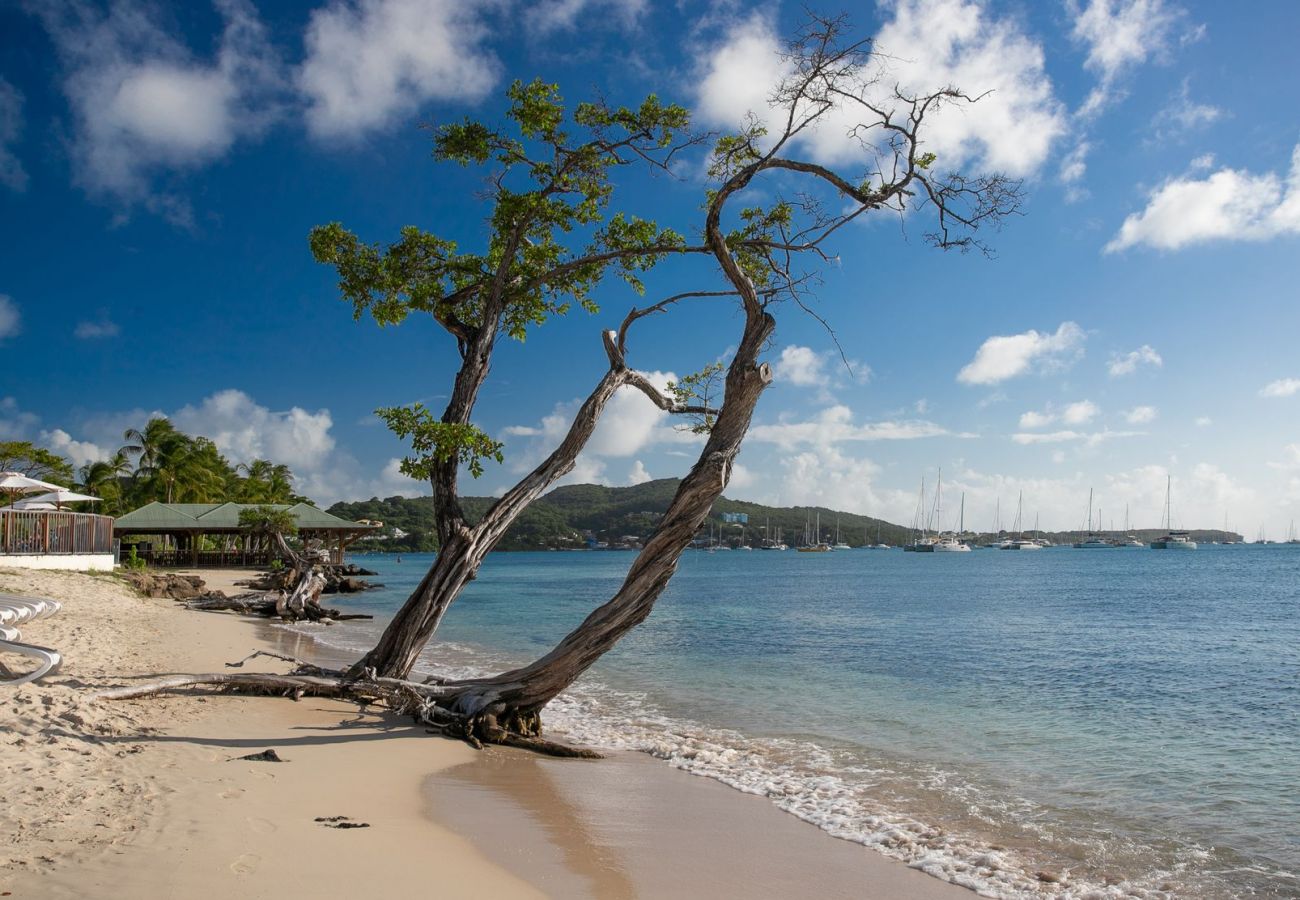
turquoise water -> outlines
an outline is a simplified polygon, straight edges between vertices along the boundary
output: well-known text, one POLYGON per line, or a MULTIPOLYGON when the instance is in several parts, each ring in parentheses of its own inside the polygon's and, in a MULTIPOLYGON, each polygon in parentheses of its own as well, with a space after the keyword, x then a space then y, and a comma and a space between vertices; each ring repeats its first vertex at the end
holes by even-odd
MULTIPOLYGON (((688 553, 653 615, 544 716, 549 729, 589 744, 645 750, 683 768, 758 794, 837 836, 858 841, 990 896, 1300 896, 1300 546, 1204 547, 1191 554, 1134 549, 933 555, 893 551, 688 553)), ((448 615, 428 658, 430 670, 483 671, 526 661, 545 651, 618 586, 632 553, 494 554, 448 615)), ((430 557, 359 556, 355 561, 380 572, 387 588, 344 602, 390 615, 426 569, 430 557)), ((363 649, 381 626, 379 622, 314 632, 334 644, 363 649)))

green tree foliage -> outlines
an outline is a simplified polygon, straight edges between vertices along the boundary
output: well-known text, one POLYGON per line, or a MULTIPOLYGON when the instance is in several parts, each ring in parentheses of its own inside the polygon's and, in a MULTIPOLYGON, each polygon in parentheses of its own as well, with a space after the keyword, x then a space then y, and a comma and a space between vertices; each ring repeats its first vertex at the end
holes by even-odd
POLYGON ((26 441, 1 441, 0 446, 0 471, 13 471, 40 480, 69 485, 73 480, 73 466, 65 459, 57 454, 26 441))
POLYGON ((676 149, 689 144, 687 110, 650 96, 634 108, 584 102, 568 110, 556 86, 537 80, 512 84, 505 124, 499 128, 469 119, 434 129, 433 156, 441 162, 490 168, 486 241, 474 249, 411 225, 391 245, 367 244, 337 222, 312 229, 309 243, 315 259, 336 269, 342 298, 351 303, 356 319, 368 314, 381 326, 400 323, 413 313, 428 314, 455 337, 464 364, 446 411, 438 421, 423 407, 379 410, 393 431, 412 442, 415 453, 402 464, 404 473, 448 484, 456 468, 463 463, 477 477, 485 459, 501 460, 501 446, 469 421, 498 334, 523 342, 529 330, 569 311, 574 304, 595 312, 594 290, 611 271, 637 291, 643 291, 642 275, 671 253, 695 252, 677 232, 629 214, 607 212, 616 188, 611 173, 634 162, 666 170, 676 149))

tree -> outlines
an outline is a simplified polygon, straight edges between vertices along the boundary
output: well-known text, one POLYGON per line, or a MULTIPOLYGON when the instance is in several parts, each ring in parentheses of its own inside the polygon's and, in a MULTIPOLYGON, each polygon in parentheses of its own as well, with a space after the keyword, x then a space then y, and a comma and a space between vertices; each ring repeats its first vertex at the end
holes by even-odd
POLYGON ((422 407, 381 410, 393 431, 413 444, 403 471, 432 482, 440 556, 371 651, 344 677, 322 680, 318 669, 256 685, 383 698, 429 723, 466 737, 559 751, 540 739, 540 710, 647 616, 726 483, 771 371, 761 359, 784 303, 806 310, 817 270, 801 268, 830 258, 826 242, 861 216, 884 211, 929 216, 935 225, 926 238, 939 249, 986 249, 977 232, 1019 212, 1020 184, 997 174, 968 177, 941 167, 924 146, 925 123, 944 105, 976 101, 952 87, 917 96, 882 86, 868 42, 847 39, 845 19, 810 17, 808 26, 787 48, 786 77, 773 93, 770 128, 753 118, 740 133, 718 137, 712 148, 700 246, 621 214, 606 219, 582 254, 570 254, 555 242, 555 233, 598 221, 612 192, 605 175, 628 154, 663 167, 662 148, 678 149, 686 113, 649 99, 638 112, 581 104, 572 119, 595 133, 589 141, 573 145, 561 127, 566 115, 554 87, 514 85, 509 117, 526 140, 543 145, 543 155, 493 127, 471 122, 438 130, 434 152, 444 160, 493 164, 491 237, 486 255, 459 254, 454 243, 410 229, 388 249, 366 246, 334 224, 312 233, 316 258, 337 266, 342 291, 358 315, 367 310, 382 324, 394 324, 415 310, 429 313, 455 337, 462 361, 449 405, 440 420, 422 407), (625 384, 641 390, 665 410, 687 416, 706 443, 618 591, 545 656, 522 668, 485 678, 416 685, 405 679, 448 608, 518 512, 572 467, 611 395, 625 384), (669 255, 707 255, 723 282, 709 289, 679 293, 631 313, 602 337, 610 366, 579 410, 567 434, 551 455, 494 503, 474 526, 467 525, 456 497, 456 474, 462 464, 476 475, 486 460, 500 458, 501 446, 469 422, 499 331, 523 339, 527 326, 566 309, 571 299, 590 307, 592 289, 610 264, 640 289, 640 274, 669 255), (666 397, 628 365, 630 329, 641 319, 696 297, 738 303, 743 328, 726 368, 721 406, 711 406, 715 372, 684 380, 666 397), (846 130, 861 152, 855 168, 831 167, 808 155, 801 138, 834 115, 853 119, 846 130), (742 206, 745 191, 760 182, 777 198, 766 206, 742 206), (532 181, 529 191, 509 190, 520 170, 532 181))
POLYGON ((68 484, 73 481, 73 466, 65 459, 57 454, 26 441, 0 441, 0 471, 13 471, 36 479, 68 484))

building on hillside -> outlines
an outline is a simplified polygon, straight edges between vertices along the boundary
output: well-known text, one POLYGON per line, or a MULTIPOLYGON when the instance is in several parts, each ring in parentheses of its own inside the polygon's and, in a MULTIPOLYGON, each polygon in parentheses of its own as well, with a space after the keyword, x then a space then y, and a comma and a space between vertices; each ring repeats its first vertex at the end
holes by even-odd
MULTIPOLYGON (((113 523, 113 532, 122 543, 123 554, 133 545, 138 557, 155 566, 198 566, 211 567, 268 565, 274 556, 267 538, 251 535, 239 526, 240 512, 264 505, 231 503, 213 504, 168 504, 153 502, 119 518, 113 523)), ((343 519, 304 502, 293 505, 271 505, 273 509, 289 511, 297 524, 298 537, 305 541, 318 541, 329 554, 332 562, 341 563, 347 547, 360 538, 378 530, 377 526, 343 519)))

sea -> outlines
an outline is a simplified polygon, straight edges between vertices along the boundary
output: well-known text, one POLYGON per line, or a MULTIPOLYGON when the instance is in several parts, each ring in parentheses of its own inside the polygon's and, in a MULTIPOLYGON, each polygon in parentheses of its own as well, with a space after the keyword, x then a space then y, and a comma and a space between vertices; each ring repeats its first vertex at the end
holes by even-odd
MULTIPOLYGON (((816 554, 772 551, 688 552, 650 617, 542 714, 548 733, 586 746, 644 752, 672 766, 755 794, 837 838, 854 841, 989 897, 1300 897, 1300 545, 1203 546, 1195 552, 1122 549, 920 554, 865 549, 816 554)), ((493 553, 451 610, 423 658, 425 671, 447 675, 490 673, 530 661, 545 652, 617 589, 634 556, 632 552, 493 553)), ((380 590, 333 600, 350 611, 374 612, 375 621, 294 627, 344 651, 366 650, 432 562, 432 555, 371 555, 350 560, 379 573, 380 590)))

